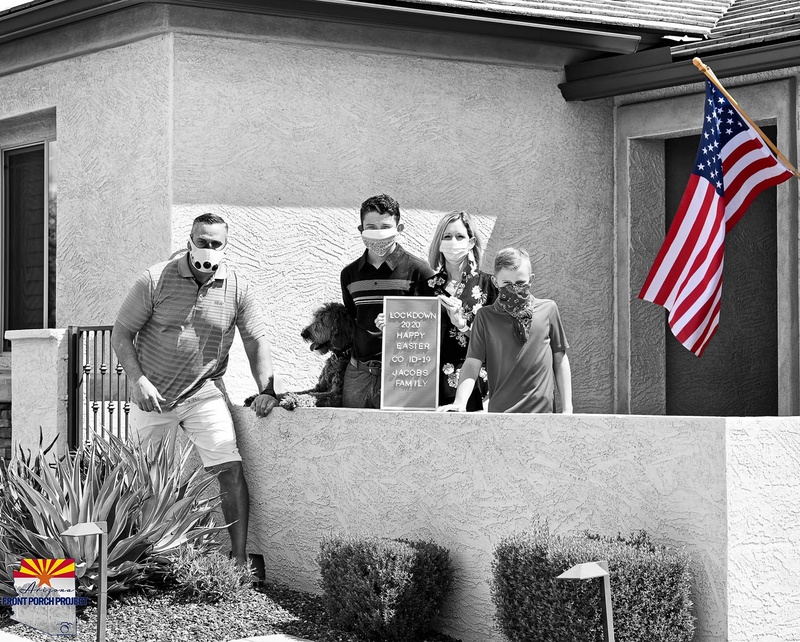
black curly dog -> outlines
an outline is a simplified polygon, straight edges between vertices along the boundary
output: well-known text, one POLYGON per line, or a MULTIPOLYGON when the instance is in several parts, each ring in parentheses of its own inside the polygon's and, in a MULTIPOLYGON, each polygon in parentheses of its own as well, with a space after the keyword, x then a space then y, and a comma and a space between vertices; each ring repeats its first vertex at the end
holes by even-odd
MULTIPOLYGON (((331 354, 325 363, 316 386, 309 390, 277 394, 280 407, 291 410, 297 407, 342 407, 342 390, 345 369, 350 359, 354 327, 354 321, 343 304, 330 301, 313 312, 312 322, 301 331, 301 337, 310 344, 310 350, 323 354, 331 354)), ((249 407, 256 395, 245 399, 244 405, 249 407)))

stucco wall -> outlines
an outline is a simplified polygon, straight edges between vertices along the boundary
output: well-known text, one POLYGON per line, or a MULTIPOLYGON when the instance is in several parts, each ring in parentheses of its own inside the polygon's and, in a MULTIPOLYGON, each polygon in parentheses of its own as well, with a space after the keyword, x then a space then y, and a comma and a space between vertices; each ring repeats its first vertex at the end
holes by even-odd
POLYGON ((0 78, 0 120, 55 107, 58 150, 57 279, 56 325, 112 323, 129 283, 146 266, 167 256, 170 248, 170 175, 171 35, 158 37, 37 67, 0 78))
POLYGON ((800 531, 800 511, 797 500, 797 481, 800 476, 800 420, 796 418, 729 418, 727 422, 728 502, 729 638, 731 642, 757 642, 799 640, 800 613, 800 558, 797 538, 800 531))
POLYGON ((12 420, 11 446, 13 455, 23 451, 35 453, 39 450, 40 437, 45 448, 58 436, 55 451, 62 454, 67 452, 68 344, 66 329, 46 329, 41 330, 18 330, 6 332, 5 338, 12 341, 12 402, 11 406, 12 420))
MULTIPOLYGON (((366 197, 383 191, 397 197, 406 215, 405 246, 414 253, 424 254, 436 221, 445 210, 464 209, 478 216, 488 241, 488 256, 510 243, 528 248, 533 258, 537 295, 558 301, 571 344, 576 410, 592 412, 609 411, 612 403, 612 116, 610 102, 565 103, 558 90, 559 71, 288 43, 194 35, 176 34, 174 76, 173 250, 183 246, 191 217, 208 210, 221 212, 231 223, 231 256, 255 285, 271 326, 276 367, 290 389, 314 381, 322 363, 301 342, 298 335, 313 309, 327 300, 339 300, 339 271, 363 250, 356 228, 358 206, 366 197)), ((254 390, 241 350, 234 354, 228 385, 235 400, 254 390)))
MULTIPOLYGON (((555 531, 564 533, 587 529, 611 535, 644 527, 657 541, 687 547, 697 585, 694 598, 698 617, 698 642, 726 640, 726 460, 724 419, 602 416, 446 414, 337 410, 278 411, 261 421, 249 410, 237 409, 234 414, 251 494, 250 547, 265 554, 268 577, 307 590, 316 590, 318 575, 315 559, 321 538, 331 534, 372 533, 389 537, 431 538, 450 549, 457 571, 456 588, 441 623, 448 632, 468 642, 502 640, 494 627, 489 588, 492 551, 502 536, 528 527, 536 517, 546 518, 555 531)), ((741 587, 744 598, 749 599, 747 584, 741 587)))

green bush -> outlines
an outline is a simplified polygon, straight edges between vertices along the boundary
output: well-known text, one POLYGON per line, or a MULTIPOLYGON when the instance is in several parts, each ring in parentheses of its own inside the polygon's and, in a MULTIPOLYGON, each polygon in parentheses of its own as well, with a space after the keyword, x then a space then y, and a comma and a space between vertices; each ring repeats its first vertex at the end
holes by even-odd
POLYGON ((417 639, 428 630, 452 585, 453 572, 448 550, 430 541, 391 540, 374 537, 335 537, 323 541, 317 561, 320 567, 323 601, 332 624, 341 630, 352 631, 368 639, 401 641, 417 639))
POLYGON ((205 491, 214 478, 199 469, 190 472, 187 461, 190 453, 188 447, 176 452, 174 448, 142 451, 112 436, 107 440, 98 434, 69 456, 56 457, 51 451, 53 444, 32 456, 20 452, 7 464, 0 464, 0 593, 14 594, 13 571, 22 558, 75 558, 77 587, 85 594, 96 594, 99 587, 99 562, 98 537, 73 537, 60 535, 72 524, 106 520, 108 532, 108 593, 116 593, 162 579, 169 565, 168 553, 189 540, 205 546, 216 529, 210 517, 219 499, 205 497, 205 491))
POLYGON ((247 567, 237 565, 235 560, 215 550, 208 550, 204 547, 198 547, 186 542, 171 554, 166 578, 167 582, 174 585, 177 595, 186 599, 211 603, 216 603, 223 599, 235 600, 244 596, 250 589, 253 576, 247 567))
POLYGON ((693 639, 694 627, 690 596, 691 580, 686 555, 653 544, 643 531, 628 538, 608 538, 586 533, 580 536, 564 537, 551 534, 545 525, 537 524, 532 530, 503 539, 494 550, 492 596, 496 609, 496 620, 503 633, 513 642, 571 642, 575 640, 602 642, 601 579, 585 580, 555 580, 557 576, 577 563, 606 560, 609 565, 615 635, 618 642, 688 642, 693 639))

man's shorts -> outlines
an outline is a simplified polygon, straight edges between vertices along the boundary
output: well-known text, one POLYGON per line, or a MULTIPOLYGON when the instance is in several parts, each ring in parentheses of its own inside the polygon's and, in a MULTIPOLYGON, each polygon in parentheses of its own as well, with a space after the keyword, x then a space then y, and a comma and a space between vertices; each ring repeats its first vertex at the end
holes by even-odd
POLYGON ((165 437, 170 436, 168 443, 173 443, 179 427, 183 429, 199 454, 204 467, 208 468, 242 460, 237 447, 233 422, 224 393, 211 382, 207 382, 198 394, 168 410, 162 408, 162 413, 141 411, 135 404, 131 405, 129 420, 131 439, 145 445, 150 442, 154 448, 160 447, 165 437))

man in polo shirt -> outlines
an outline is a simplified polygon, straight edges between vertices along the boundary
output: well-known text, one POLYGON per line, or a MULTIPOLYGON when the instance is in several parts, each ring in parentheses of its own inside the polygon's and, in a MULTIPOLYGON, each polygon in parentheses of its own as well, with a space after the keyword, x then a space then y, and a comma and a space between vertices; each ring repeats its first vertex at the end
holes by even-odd
POLYGON ((399 296, 432 295, 427 282, 434 272, 426 262, 407 253, 396 241, 403 229, 398 202, 383 193, 368 199, 361 205, 359 230, 366 248, 362 256, 341 271, 341 282, 343 302, 355 321, 353 355, 346 369, 343 384, 343 406, 357 408, 380 408, 381 364, 382 352, 383 300, 384 296, 399 296))
POLYGON ((113 346, 131 384, 132 405, 129 419, 133 436, 145 447, 151 444, 157 449, 167 436, 166 444, 173 444, 179 426, 186 431, 206 469, 218 474, 224 518, 228 522, 233 556, 239 564, 248 564, 246 545, 249 510, 249 494, 221 379, 225 372, 236 326, 240 332, 252 372, 261 393, 251 405, 260 416, 266 415, 278 401, 274 398, 272 365, 264 321, 253 295, 244 279, 222 261, 227 241, 227 225, 221 217, 205 213, 194 220, 186 254, 152 267, 143 273, 134 284, 120 309, 112 334, 113 346))

